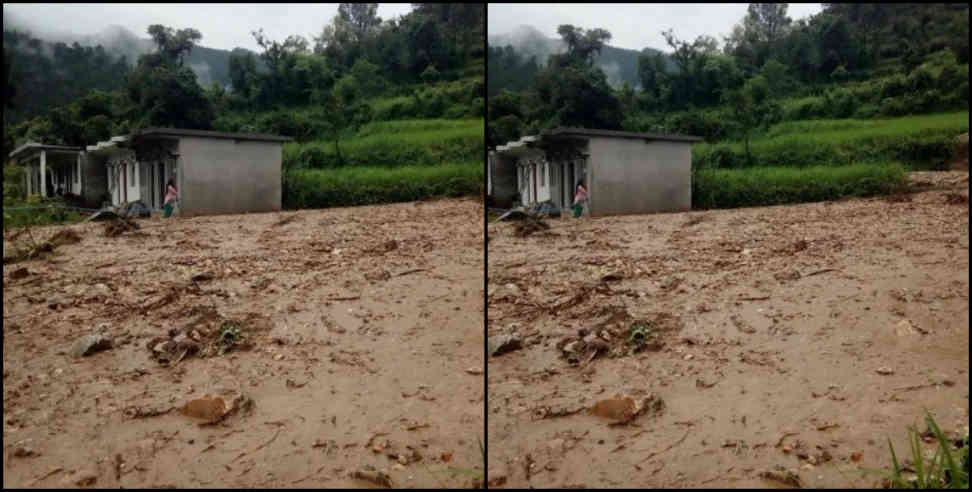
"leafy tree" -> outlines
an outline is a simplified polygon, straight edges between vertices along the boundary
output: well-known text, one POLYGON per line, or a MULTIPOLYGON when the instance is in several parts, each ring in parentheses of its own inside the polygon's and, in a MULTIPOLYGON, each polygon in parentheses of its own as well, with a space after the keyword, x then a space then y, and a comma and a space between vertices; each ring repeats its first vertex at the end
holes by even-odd
POLYGON ((741 89, 726 92, 725 101, 729 107, 735 123, 743 137, 746 156, 748 165, 752 165, 753 161, 750 149, 750 139, 753 133, 761 128, 773 123, 779 118, 780 109, 778 104, 772 103, 769 98, 769 84, 762 75, 757 75, 747 81, 741 89))
POLYGON ((132 104, 128 114, 135 127, 158 126, 197 129, 209 129, 214 117, 211 105, 197 82, 195 73, 189 68, 182 66, 182 60, 201 36, 196 30, 182 29, 173 35, 172 29, 153 24, 148 30, 157 44, 158 52, 140 56, 136 69, 128 79, 127 94, 132 104))
POLYGON ((182 29, 175 31, 171 28, 156 24, 149 26, 148 33, 156 44, 159 54, 166 64, 173 64, 181 67, 185 56, 189 54, 194 46, 202 39, 202 35, 198 30, 190 28, 182 29))

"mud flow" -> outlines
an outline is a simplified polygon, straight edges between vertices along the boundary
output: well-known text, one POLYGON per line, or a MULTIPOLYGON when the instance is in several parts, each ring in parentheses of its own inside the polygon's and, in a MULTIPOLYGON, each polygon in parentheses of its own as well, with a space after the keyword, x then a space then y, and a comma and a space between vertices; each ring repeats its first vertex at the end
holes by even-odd
POLYGON ((969 348, 969 185, 967 172, 912 173, 919 192, 896 196, 788 206, 589 219, 547 219, 544 225, 499 222, 488 226, 488 485, 492 487, 760 487, 875 487, 882 478, 860 470, 890 468, 889 438, 901 456, 908 451, 908 426, 921 424, 927 408, 945 431, 967 432, 969 348))
POLYGON ((482 483, 485 465, 480 443, 484 437, 483 208, 476 200, 448 200, 383 206, 245 215, 136 220, 137 227, 114 220, 9 232, 4 242, 3 397, 4 487, 139 487, 464 488, 482 483))

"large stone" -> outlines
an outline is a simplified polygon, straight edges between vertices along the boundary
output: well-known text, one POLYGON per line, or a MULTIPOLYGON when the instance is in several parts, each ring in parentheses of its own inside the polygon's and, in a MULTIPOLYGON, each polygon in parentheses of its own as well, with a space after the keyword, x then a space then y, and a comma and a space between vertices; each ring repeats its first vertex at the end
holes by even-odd
POLYGON ((78 340, 71 349, 71 354, 75 357, 87 356, 99 351, 110 349, 112 346, 112 342, 111 338, 101 335, 87 335, 78 340))
POLYGON ((488 352, 491 357, 522 348, 522 342, 519 337, 512 335, 499 335, 488 338, 488 352))

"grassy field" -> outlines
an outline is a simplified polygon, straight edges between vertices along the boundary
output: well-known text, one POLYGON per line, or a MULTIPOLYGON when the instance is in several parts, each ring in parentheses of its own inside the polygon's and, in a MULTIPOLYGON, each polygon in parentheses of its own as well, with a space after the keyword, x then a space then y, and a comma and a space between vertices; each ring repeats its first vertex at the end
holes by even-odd
POLYGON ((479 192, 484 182, 483 166, 484 124, 483 119, 412 119, 374 122, 362 126, 354 137, 340 142, 340 159, 332 142, 324 141, 285 144, 283 160, 285 172, 283 199, 285 208, 315 208, 386 203, 416 200, 434 197, 451 197, 473 195, 479 192))
POLYGON ((743 142, 723 142, 712 144, 698 144, 693 147, 693 167, 698 169, 735 168, 754 166, 801 167, 826 165, 839 166, 863 162, 894 161, 904 163, 914 169, 943 169, 954 153, 956 136, 968 131, 968 111, 885 119, 861 120, 854 119, 797 121, 781 123, 770 128, 763 134, 750 140, 753 163, 747 162, 743 142))
POLYGON ((368 166, 331 169, 297 169, 286 172, 284 179, 284 208, 291 209, 362 205, 410 201, 438 197, 456 197, 474 195, 481 191, 484 181, 484 170, 481 162, 472 161, 428 166, 404 166, 388 167, 368 166))
POLYGON ((694 172, 692 196, 693 209, 733 208, 738 207, 775 205, 832 200, 852 196, 859 197, 893 193, 902 190, 906 183, 907 174, 905 166, 899 163, 874 163, 839 166, 818 166, 798 168, 790 167, 759 167, 743 169, 701 169, 694 172))
POLYGON ((321 140, 305 143, 289 143, 284 146, 283 163, 285 168, 301 168, 324 169, 341 167, 376 166, 386 167, 436 165, 447 162, 482 160, 484 141, 484 123, 482 119, 449 120, 445 119, 419 119, 376 122, 368 124, 361 128, 355 137, 338 142, 341 155, 339 159, 333 141, 321 140))

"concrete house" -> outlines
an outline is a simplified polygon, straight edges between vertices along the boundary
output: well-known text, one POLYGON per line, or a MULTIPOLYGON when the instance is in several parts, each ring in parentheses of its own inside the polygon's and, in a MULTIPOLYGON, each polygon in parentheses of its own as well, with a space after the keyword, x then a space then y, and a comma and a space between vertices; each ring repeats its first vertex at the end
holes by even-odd
POLYGON ((291 138, 270 135, 159 128, 149 128, 126 136, 118 136, 83 149, 35 144, 29 144, 14 151, 10 156, 19 155, 19 161, 29 165, 28 193, 47 195, 42 186, 46 169, 51 168, 53 181, 77 179, 70 169, 78 169, 80 180, 75 186, 76 193, 99 206, 104 202, 114 206, 139 200, 152 210, 162 209, 167 181, 174 178, 179 195, 178 211, 183 215, 280 211, 282 198, 281 170, 282 162, 282 144, 291 138), (30 186, 37 180, 39 175, 41 184, 30 186))
POLYGON ((488 157, 488 185, 494 202, 501 206, 510 206, 516 201, 528 205, 549 201, 564 209, 572 205, 576 182, 583 181, 588 188, 590 200, 588 213, 593 216, 679 211, 689 210, 691 206, 691 144, 702 140, 692 136, 569 128, 556 128, 497 147, 488 157))

